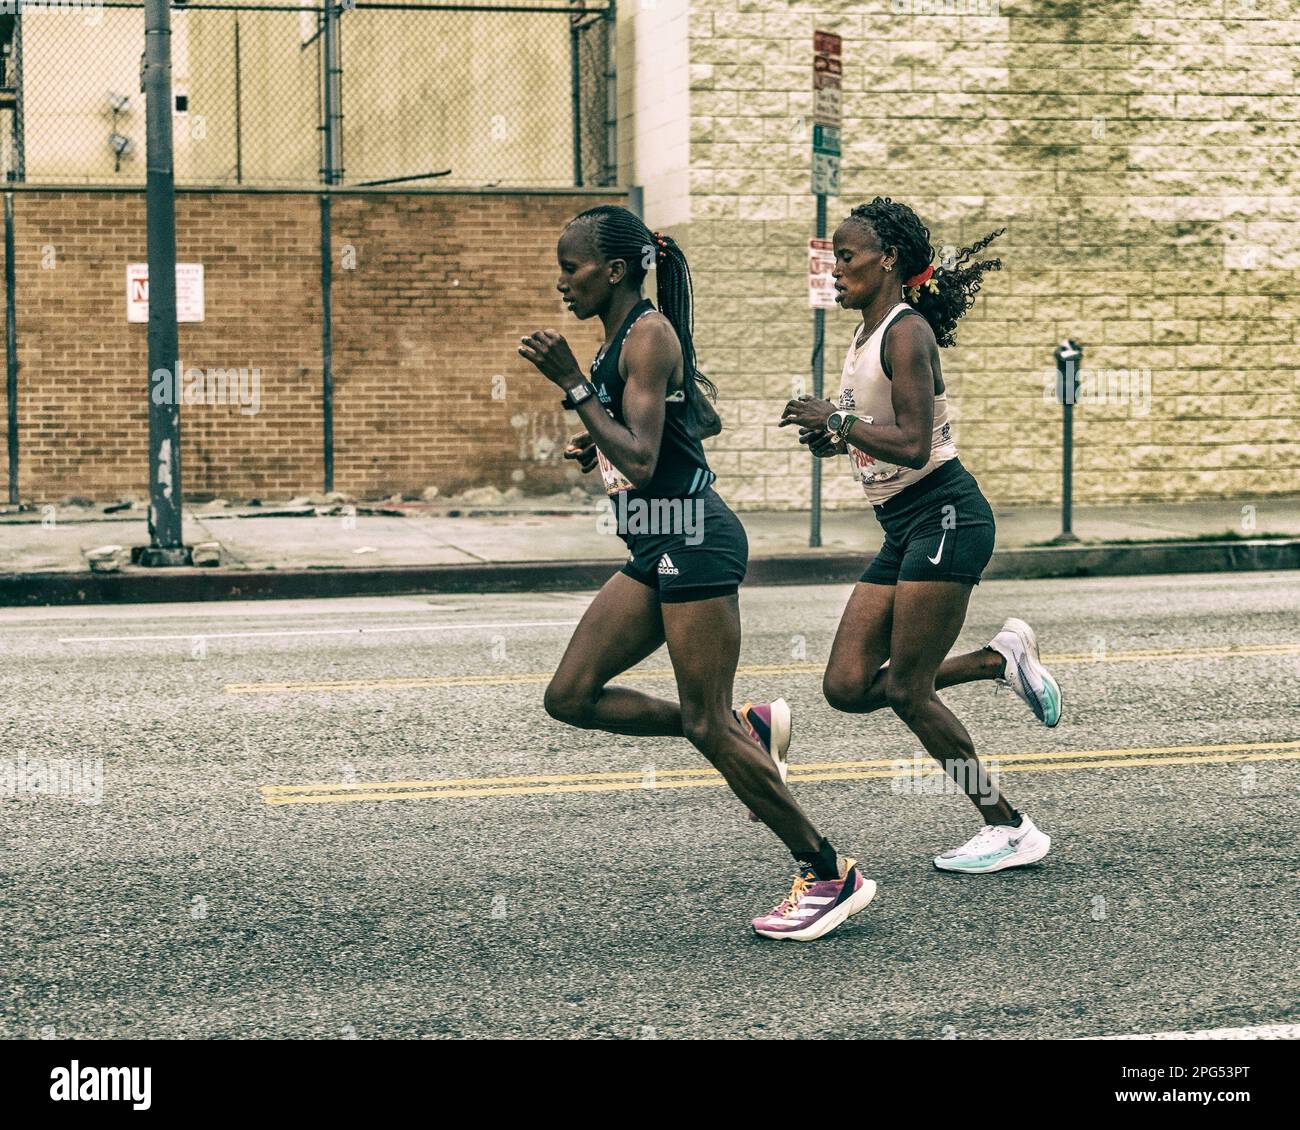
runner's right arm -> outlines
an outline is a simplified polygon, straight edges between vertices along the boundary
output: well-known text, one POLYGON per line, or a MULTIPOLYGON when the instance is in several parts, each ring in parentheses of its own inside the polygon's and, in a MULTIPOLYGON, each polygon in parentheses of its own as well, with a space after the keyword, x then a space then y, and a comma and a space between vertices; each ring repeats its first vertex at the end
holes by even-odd
POLYGON ((583 473, 589 473, 595 466, 597 461, 596 446, 589 433, 583 432, 571 438, 563 454, 564 458, 578 461, 580 469, 583 473))

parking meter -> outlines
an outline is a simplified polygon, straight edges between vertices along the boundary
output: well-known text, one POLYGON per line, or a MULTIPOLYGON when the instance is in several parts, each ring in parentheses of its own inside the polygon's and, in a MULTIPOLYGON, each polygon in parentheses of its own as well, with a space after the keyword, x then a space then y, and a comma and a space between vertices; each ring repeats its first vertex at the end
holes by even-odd
POLYGON ((1072 339, 1067 339, 1057 346, 1054 352, 1057 374, 1057 400, 1063 405, 1063 433, 1062 532, 1053 540, 1058 543, 1078 542, 1072 530, 1072 410, 1078 399, 1080 373, 1083 355, 1082 346, 1072 339))

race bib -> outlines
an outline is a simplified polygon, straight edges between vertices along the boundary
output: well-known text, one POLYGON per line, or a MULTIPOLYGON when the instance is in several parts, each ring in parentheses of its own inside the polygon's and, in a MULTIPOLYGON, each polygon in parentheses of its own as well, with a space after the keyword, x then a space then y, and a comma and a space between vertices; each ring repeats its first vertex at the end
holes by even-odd
POLYGON ((607 494, 612 495, 622 491, 634 489, 633 485, 605 456, 597 447, 597 460, 607 494))
POLYGON ((895 477, 901 470, 900 466, 881 461, 858 448, 849 445, 850 466, 854 479, 864 484, 884 482, 895 477))

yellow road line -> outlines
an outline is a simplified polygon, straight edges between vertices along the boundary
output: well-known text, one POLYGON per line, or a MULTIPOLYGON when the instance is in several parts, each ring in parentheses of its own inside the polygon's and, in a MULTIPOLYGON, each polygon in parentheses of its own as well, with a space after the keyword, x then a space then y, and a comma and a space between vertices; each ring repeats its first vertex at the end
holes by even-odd
MULTIPOLYGON (((383 689, 419 689, 470 686, 500 686, 548 683, 554 672, 528 672, 512 674, 394 678, 390 679, 227 684, 224 689, 228 694, 247 694, 305 692, 338 692, 383 689)), ((1042 657, 1044 663, 1062 665, 1127 662, 1175 659, 1241 658, 1300 654, 1300 643, 1268 645, 1245 645, 1205 648, 1050 654, 1042 657)), ((756 665, 737 667, 737 675, 793 675, 822 674, 825 664, 802 663, 782 665, 756 665)), ((618 679, 673 679, 672 668, 649 668, 630 671, 618 679)))
MULTIPOLYGON (((383 783, 370 782, 261 786, 259 791, 266 795, 319 792, 341 792, 349 790, 458 788, 466 786, 527 784, 534 785, 586 782, 640 782, 647 772, 642 769, 569 774, 549 774, 451 779, 409 780, 383 783)), ((1060 758, 1081 758, 1178 754, 1239 752, 1300 749, 1300 741, 1284 742, 1121 748, 981 755, 985 761, 998 762, 1060 758)), ((937 763, 922 757, 900 756, 880 759, 797 763, 790 767, 791 778, 813 772, 871 768, 892 768, 917 763, 938 769, 937 763)), ((710 767, 662 768, 654 766, 655 779, 714 777, 717 771, 710 767)))
MULTIPOLYGON (((434 799, 633 791, 641 789, 704 788, 725 787, 725 782, 712 768, 656 771, 652 775, 634 772, 388 782, 344 783, 333 785, 262 786, 260 791, 267 805, 341 803, 401 799, 434 799)), ((1300 741, 1071 751, 990 755, 986 760, 996 773, 1037 772, 1118 767, 1241 763, 1300 759, 1300 741)), ((919 768, 923 774, 940 775, 938 765, 906 758, 814 763, 791 768, 791 783, 913 777, 919 768)))

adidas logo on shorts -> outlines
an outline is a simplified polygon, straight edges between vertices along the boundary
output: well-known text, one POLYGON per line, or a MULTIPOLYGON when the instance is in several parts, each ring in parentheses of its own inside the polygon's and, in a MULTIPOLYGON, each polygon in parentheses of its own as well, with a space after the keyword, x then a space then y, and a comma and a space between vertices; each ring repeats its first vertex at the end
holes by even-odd
POLYGON ((669 555, 665 554, 660 558, 658 565, 658 575, 678 575, 679 571, 673 564, 669 555))

